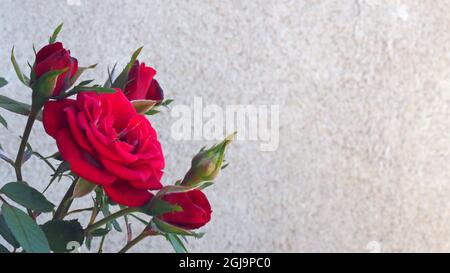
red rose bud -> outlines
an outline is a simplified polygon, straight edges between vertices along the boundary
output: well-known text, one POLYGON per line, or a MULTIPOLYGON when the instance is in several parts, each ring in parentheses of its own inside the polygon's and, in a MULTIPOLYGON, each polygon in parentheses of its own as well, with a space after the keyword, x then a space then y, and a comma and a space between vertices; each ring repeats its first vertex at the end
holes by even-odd
POLYGON ((181 207, 184 211, 166 213, 159 217, 162 220, 170 224, 181 228, 188 229, 197 229, 205 225, 210 221, 212 212, 210 204, 204 193, 199 190, 191 190, 191 191, 179 193, 173 193, 162 196, 162 200, 163 200, 173 205, 177 205, 181 207))
POLYGON ((63 48, 63 43, 57 42, 45 46, 37 52, 32 74, 31 79, 31 85, 39 81, 40 78, 50 71, 60 70, 64 70, 64 72, 58 75, 56 79, 52 85, 50 90, 40 91, 38 92, 47 92, 50 94, 41 94, 47 97, 60 95, 59 94, 64 90, 68 88, 70 84, 70 80, 74 77, 78 69, 78 60, 70 56, 70 51, 63 48))
POLYGON ((217 176, 222 166, 226 148, 232 141, 234 138, 235 134, 231 134, 233 135, 228 136, 225 140, 209 149, 203 149, 192 159, 191 168, 187 173, 182 181, 181 185, 186 186, 194 186, 202 182, 209 181, 213 181, 217 176))
POLYGON ((151 67, 146 66, 145 63, 139 63, 139 61, 136 61, 130 71, 128 75, 128 82, 125 88, 125 94, 130 101, 135 100, 143 100, 162 101, 164 97, 163 91, 158 82, 154 78, 156 71, 151 67))

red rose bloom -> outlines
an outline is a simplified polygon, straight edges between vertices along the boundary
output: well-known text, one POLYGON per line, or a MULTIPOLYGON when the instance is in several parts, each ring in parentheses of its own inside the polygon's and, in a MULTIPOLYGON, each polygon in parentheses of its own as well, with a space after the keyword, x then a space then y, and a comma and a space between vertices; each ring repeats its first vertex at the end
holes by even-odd
POLYGON ((139 63, 139 61, 136 61, 129 73, 128 78, 128 83, 125 88, 124 92, 129 100, 150 100, 159 101, 163 100, 164 96, 163 91, 158 82, 154 78, 156 71, 151 67, 146 66, 145 63, 139 63))
POLYGON ((92 92, 78 94, 76 100, 67 99, 58 101, 50 101, 45 104, 43 114, 43 122, 46 132, 55 139, 62 158, 70 164, 72 172, 93 183, 103 186, 106 193, 113 201, 123 205, 134 207, 141 206, 147 203, 153 196, 149 190, 158 190, 162 188, 160 181, 165 163, 162 148, 157 138, 157 134, 145 116, 138 114, 119 88, 114 94, 99 94, 92 92))
POLYGON ((33 67, 33 70, 35 74, 35 82, 41 76, 46 73, 50 71, 63 69, 68 67, 68 71, 60 75, 57 80, 55 87, 52 93, 53 96, 59 95, 61 92, 69 86, 70 81, 74 76, 78 69, 78 60, 70 56, 70 51, 63 48, 63 43, 58 42, 51 44, 47 45, 37 52, 36 57, 35 63, 33 67))
POLYGON ((170 224, 186 229, 196 229, 202 227, 210 221, 212 212, 211 207, 208 200, 202 191, 196 189, 188 192, 167 194, 162 197, 163 200, 167 202, 175 205, 179 205, 184 211, 177 212, 167 213, 161 216, 162 220, 170 224))

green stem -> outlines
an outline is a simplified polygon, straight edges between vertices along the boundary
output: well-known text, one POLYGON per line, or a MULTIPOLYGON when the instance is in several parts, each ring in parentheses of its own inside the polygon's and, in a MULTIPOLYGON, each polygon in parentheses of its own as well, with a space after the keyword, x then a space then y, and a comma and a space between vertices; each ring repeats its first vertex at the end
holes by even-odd
POLYGON ((22 174, 21 169, 23 162, 24 155, 27 143, 29 138, 35 121, 38 113, 38 110, 34 109, 32 109, 28 117, 27 123, 24 131, 20 145, 16 159, 14 163, 14 166, 16 174, 17 181, 22 182, 23 182, 23 178, 22 174))
POLYGON ((68 212, 66 216, 73 214, 79 213, 87 211, 91 211, 94 209, 92 208, 85 208, 83 209, 76 209, 69 212, 68 212))
POLYGON ((143 232, 138 236, 134 239, 127 243, 118 253, 125 253, 141 241, 146 238, 150 236, 156 235, 155 233, 151 231, 146 230, 143 232))
MULTIPOLYGON (((25 151, 33 126, 39 111, 39 109, 32 108, 29 114, 27 121, 26 126, 23 133, 20 145, 16 159, 14 163, 14 167, 16 175, 16 178, 18 182, 27 183, 23 181, 22 168, 25 151)), ((35 217, 32 210, 28 209, 27 210, 27 211, 29 215, 32 219, 35 219, 35 217)))
POLYGON ((74 180, 64 196, 55 213, 53 217, 53 220, 61 220, 66 216, 73 201, 72 197, 73 193, 73 191, 79 179, 80 178, 78 178, 74 180))
POLYGON ((101 220, 88 226, 85 230, 86 233, 89 233, 96 229, 101 227, 106 224, 118 218, 131 213, 139 211, 139 208, 125 208, 104 218, 101 220))
POLYGON ((103 246, 105 241, 106 235, 105 235, 103 236, 102 236, 100 244, 98 249, 98 253, 103 253, 103 246))

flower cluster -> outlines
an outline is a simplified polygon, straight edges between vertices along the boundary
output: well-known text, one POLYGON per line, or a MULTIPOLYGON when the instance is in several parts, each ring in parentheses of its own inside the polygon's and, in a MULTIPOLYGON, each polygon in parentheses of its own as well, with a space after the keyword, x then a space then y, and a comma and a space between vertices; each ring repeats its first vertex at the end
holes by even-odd
MULTIPOLYGON (((11 60, 20 81, 32 90, 31 106, 0 95, 0 107, 15 113, 28 116, 28 120, 15 161, 0 149, 0 158, 15 169, 17 181, 6 184, 0 190, 0 200, 3 204, 0 216, 0 234, 15 250, 20 249, 24 252, 71 252, 70 243, 76 242, 90 249, 93 238, 102 237, 98 252, 101 252, 106 237, 112 230, 123 231, 118 219, 123 218, 126 224, 127 240, 121 252, 125 252, 142 239, 151 236, 165 236, 177 251, 187 251, 179 236, 201 237, 202 233, 194 232, 211 220, 212 208, 203 190, 213 183, 223 165, 225 151, 233 136, 208 149, 204 148, 193 159, 191 165, 184 178, 171 185, 164 186, 162 182, 165 165, 164 152, 156 131, 147 117, 159 113, 158 109, 169 104, 173 100, 165 100, 163 89, 155 78, 156 70, 137 59, 142 48, 135 51, 129 62, 115 78, 115 68, 108 72, 108 77, 104 85, 92 84, 93 80, 78 81, 83 72, 96 66, 80 67, 78 61, 64 45, 56 40, 62 26, 60 25, 49 39, 49 43, 35 53, 35 61, 28 76, 22 73, 12 51, 11 60), (32 187, 34 181, 23 178, 21 167, 32 156, 36 156, 51 168, 53 174, 46 189, 41 192, 32 187), (43 156, 29 145, 30 134, 36 120, 41 121, 47 134, 55 140, 57 151, 50 156, 43 156), (65 178, 73 182, 58 206, 53 205, 44 195, 53 182, 65 178), (94 196, 92 206, 84 209, 70 210, 74 201, 87 196, 94 196), (142 232, 133 238, 128 220, 134 218, 145 224, 142 232), (90 212, 90 222, 83 226, 73 215, 90 212), (52 220, 39 224, 39 215, 52 212, 52 220), (14 203, 26 208, 27 212, 20 210, 14 203)), ((0 122, 7 128, 7 122, 0 115, 0 122)), ((6 85, 6 81, 0 77, 0 87, 6 85)), ((0 245, 0 251, 9 252, 8 248, 0 245)))

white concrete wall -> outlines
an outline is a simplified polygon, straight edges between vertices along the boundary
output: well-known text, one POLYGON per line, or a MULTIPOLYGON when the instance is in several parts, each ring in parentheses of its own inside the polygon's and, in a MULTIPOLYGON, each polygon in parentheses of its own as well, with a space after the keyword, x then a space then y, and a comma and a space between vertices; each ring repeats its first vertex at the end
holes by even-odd
MULTIPOLYGON (((236 142, 229 151, 228 158, 231 164, 208 192, 213 206, 213 221, 205 228, 206 236, 200 240, 192 240, 189 246, 193 251, 274 251, 364 251, 371 240, 380 242, 384 251, 450 251, 450 1, 431 0, 255 1, 190 1, 20 0, 0 0, 0 73, 12 83, 0 92, 26 101, 31 94, 18 83, 9 60, 10 48, 15 44, 17 57, 25 70, 27 60, 33 61, 32 44, 43 45, 55 26, 63 20, 65 25, 60 38, 84 66, 99 62, 97 69, 85 76, 103 80, 106 76, 106 67, 115 63, 124 64, 133 50, 144 44, 142 59, 158 69, 158 77, 168 96, 180 104, 192 104, 194 96, 201 96, 205 102, 225 106, 231 104, 280 104, 280 148, 274 152, 261 152, 259 144, 254 142, 236 142)), ((163 183, 170 184, 189 168, 189 160, 205 141, 174 141, 170 134, 170 126, 175 120, 166 112, 151 119, 159 132, 167 157, 167 173, 163 183)), ((12 126, 9 131, 0 128, 0 142, 10 153, 16 149, 25 119, 0 110, 12 126)), ((25 167, 25 177, 34 187, 43 188, 50 172, 42 163, 33 158, 25 167)), ((31 144, 44 154, 54 152, 54 144, 38 123, 31 144)), ((172 251, 167 242, 158 238, 141 244, 134 251, 172 251)), ((116 232, 108 243, 107 251, 116 251, 121 245, 126 235, 116 232)), ((0 185, 14 179, 12 170, 0 164, 0 185)), ((56 201, 68 185, 66 180, 51 189, 51 200, 56 201)))

